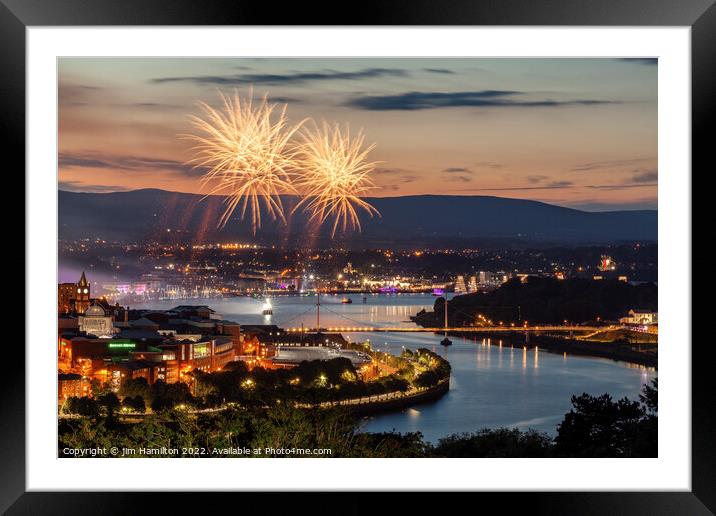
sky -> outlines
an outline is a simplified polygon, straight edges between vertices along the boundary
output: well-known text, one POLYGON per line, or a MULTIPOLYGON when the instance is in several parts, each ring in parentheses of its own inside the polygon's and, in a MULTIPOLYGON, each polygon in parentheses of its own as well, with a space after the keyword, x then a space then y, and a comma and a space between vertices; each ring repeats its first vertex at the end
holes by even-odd
POLYGON ((186 164, 192 158, 191 143, 180 135, 194 132, 188 116, 201 114, 198 101, 217 107, 220 93, 261 96, 267 94, 270 101, 287 105, 287 115, 294 123, 307 118, 350 125, 351 131, 363 128, 367 143, 376 143, 368 158, 378 163, 371 177, 379 187, 372 195, 378 197, 428 194, 485 195, 535 200, 590 211, 657 208, 657 63, 656 59, 412 58, 61 58, 58 63, 59 141, 59 189, 71 191, 108 192, 148 188, 201 193, 201 171, 186 164))

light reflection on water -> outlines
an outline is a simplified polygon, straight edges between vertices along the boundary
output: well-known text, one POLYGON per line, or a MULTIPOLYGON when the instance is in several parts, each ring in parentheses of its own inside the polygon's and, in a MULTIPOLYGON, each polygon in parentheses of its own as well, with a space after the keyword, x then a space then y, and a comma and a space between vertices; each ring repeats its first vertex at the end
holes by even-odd
MULTIPOLYGON (((382 414, 368 419, 363 426, 364 431, 421 431, 427 440, 434 441, 448 434, 504 426, 531 428, 551 433, 571 407, 570 396, 583 393, 596 394, 609 393, 614 398, 628 397, 637 400, 642 386, 656 376, 656 371, 650 368, 603 359, 551 353, 536 349, 526 350, 521 345, 495 339, 476 340, 452 337, 453 345, 447 348, 440 345, 441 335, 421 333, 354 333, 345 335, 354 341, 370 340, 374 348, 399 354, 404 346, 409 349, 428 348, 449 360, 452 366, 451 391, 439 400, 395 413, 382 414)), ((435 298, 429 295, 403 295, 367 296, 367 303, 363 304, 361 295, 351 295, 352 304, 341 304, 342 296, 321 296, 321 326, 406 326, 413 326, 408 317, 423 308, 432 309, 435 298)), ((272 299, 275 314, 269 318, 261 315, 263 299, 235 298, 212 300, 152 302, 147 307, 165 309, 181 304, 207 304, 226 318, 244 324, 275 324, 286 327, 315 326, 315 297, 306 297, 277 297, 272 299)))

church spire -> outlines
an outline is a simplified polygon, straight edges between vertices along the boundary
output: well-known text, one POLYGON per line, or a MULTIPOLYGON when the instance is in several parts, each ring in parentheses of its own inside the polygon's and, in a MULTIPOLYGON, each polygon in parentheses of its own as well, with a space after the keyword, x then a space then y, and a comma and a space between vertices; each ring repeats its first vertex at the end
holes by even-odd
POLYGON ((79 282, 78 285, 82 287, 87 286, 88 284, 85 274, 85 272, 83 271, 79 282))

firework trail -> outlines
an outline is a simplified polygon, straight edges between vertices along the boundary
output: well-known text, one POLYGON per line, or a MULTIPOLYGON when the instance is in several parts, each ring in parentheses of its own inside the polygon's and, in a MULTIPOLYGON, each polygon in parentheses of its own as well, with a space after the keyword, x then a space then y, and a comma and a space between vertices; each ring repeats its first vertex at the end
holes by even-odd
POLYGON ((367 192, 376 188, 369 176, 376 164, 365 161, 368 153, 374 148, 374 144, 364 148, 364 136, 360 130, 352 139, 348 125, 343 131, 338 124, 331 126, 325 122, 320 126, 314 124, 312 129, 305 129, 302 134, 303 140, 296 154, 296 164, 298 172, 293 184, 304 196, 294 208, 294 212, 301 207, 309 214, 309 222, 315 221, 319 224, 332 220, 331 239, 340 227, 344 233, 347 229, 361 230, 359 211, 364 210, 371 216, 381 214, 374 207, 360 198, 367 192))
POLYGON ((223 110, 216 110, 204 102, 199 103, 205 118, 190 116, 191 124, 203 135, 184 135, 197 143, 193 148, 194 158, 188 162, 195 167, 209 169, 202 178, 202 187, 211 186, 207 196, 217 194, 225 195, 226 208, 219 220, 218 227, 224 227, 235 209, 240 205, 241 219, 250 211, 253 234, 261 227, 261 206, 273 220, 279 219, 285 223, 284 209, 279 195, 283 193, 296 193, 289 174, 293 163, 294 153, 290 140, 302 123, 291 126, 286 116, 287 104, 278 110, 278 104, 269 103, 265 94, 257 103, 252 100, 253 92, 249 90, 248 96, 243 100, 236 91, 232 98, 221 94, 223 110))

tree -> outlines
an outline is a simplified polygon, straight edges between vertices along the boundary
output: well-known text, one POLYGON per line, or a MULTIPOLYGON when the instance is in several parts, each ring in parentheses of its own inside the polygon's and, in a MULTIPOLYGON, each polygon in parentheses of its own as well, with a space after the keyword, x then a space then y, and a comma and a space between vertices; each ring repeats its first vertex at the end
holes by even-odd
POLYGON ((656 414, 658 411, 658 378, 654 378, 652 381, 652 385, 644 385, 642 393, 639 397, 641 402, 644 406, 646 411, 649 413, 656 414))
MULTIPOLYGON (((572 396, 573 407, 558 426, 555 441, 557 453, 562 456, 577 457, 656 457, 657 453, 656 415, 648 411, 648 404, 642 403, 624 398, 615 402, 609 395, 592 396, 585 393, 580 396, 572 396)), ((655 386, 654 392, 645 389, 644 398, 656 402, 655 386)))
POLYGON ((172 409, 181 404, 189 404, 193 403, 193 397, 186 383, 180 382, 168 384, 161 380, 159 380, 152 385, 150 394, 151 398, 151 410, 158 411, 165 409, 172 409))
POLYGON ((66 414, 71 414, 89 417, 96 417, 99 413, 99 405, 95 399, 87 397, 69 397, 62 406, 62 412, 66 414))
POLYGON ((515 428, 500 428, 496 429, 484 429, 474 433, 454 434, 439 440, 434 452, 435 456, 457 458, 474 457, 548 457, 552 455, 553 442, 549 435, 532 430, 523 432, 515 428))
POLYGON ((112 391, 109 382, 102 383, 99 379, 93 378, 90 382, 91 393, 95 398, 112 391))
POLYGON ((112 418, 120 407, 121 406, 120 401, 116 394, 111 392, 98 396, 97 401, 100 407, 104 408, 108 417, 112 418))
POLYGON ((146 406, 145 401, 143 397, 139 395, 132 397, 125 397, 122 402, 122 408, 125 409, 125 407, 128 411, 143 414, 146 410, 146 406))
POLYGON ((129 397, 135 397, 139 396, 146 400, 150 400, 150 387, 146 379, 142 377, 137 378, 126 378, 121 384, 119 388, 119 395, 124 398, 129 397))

